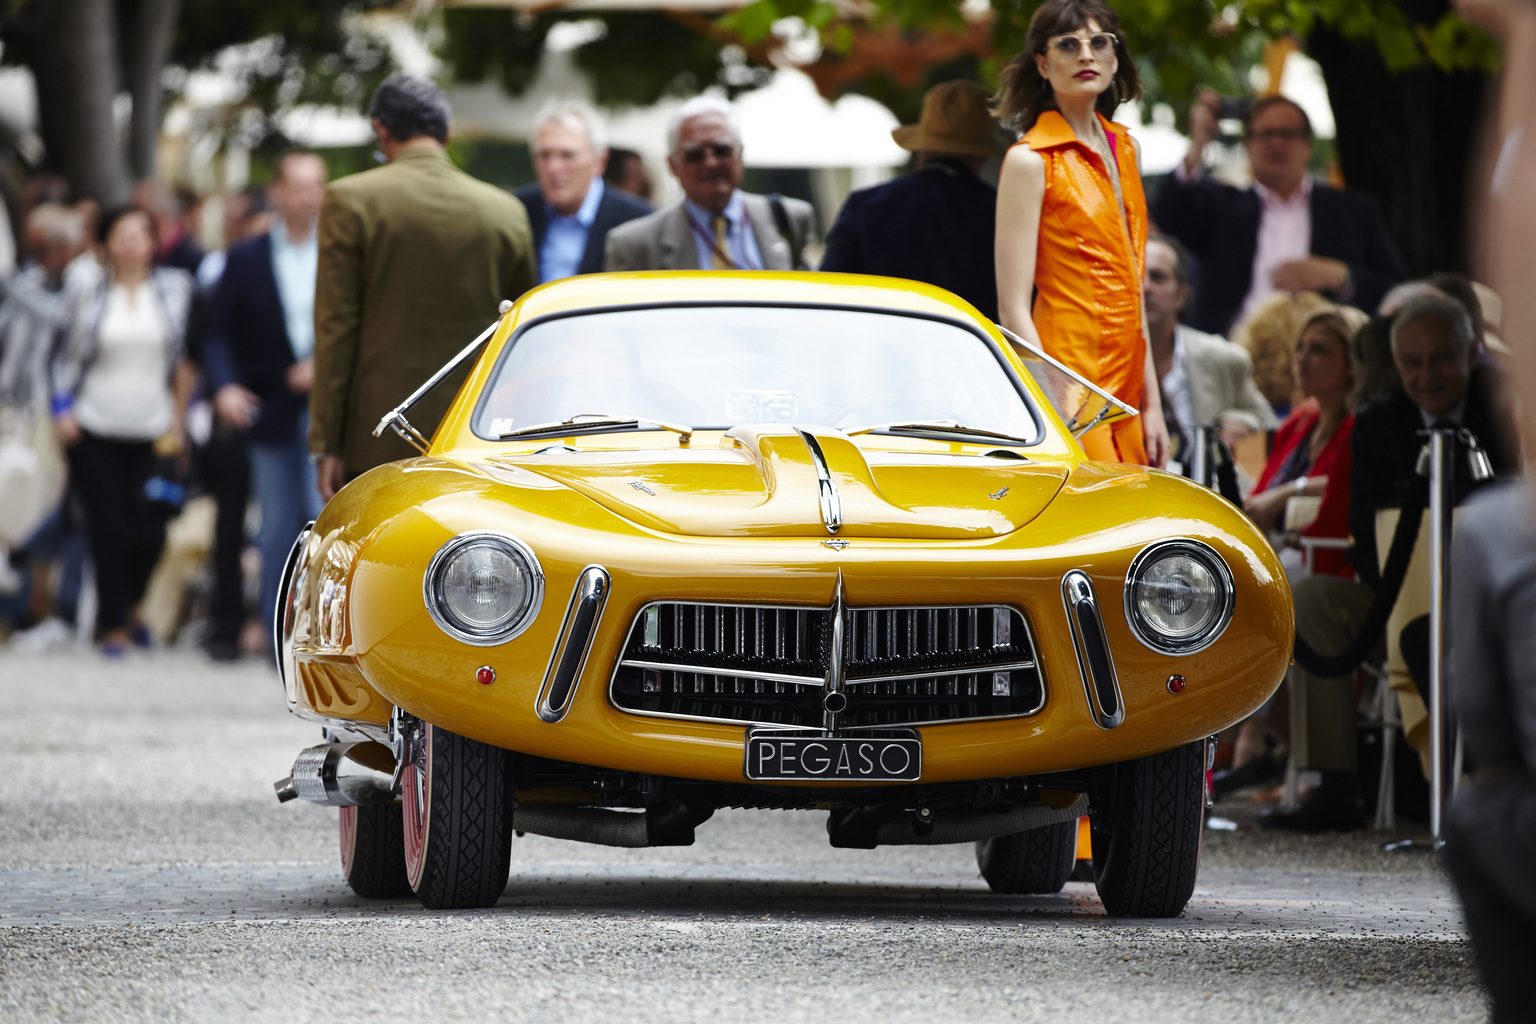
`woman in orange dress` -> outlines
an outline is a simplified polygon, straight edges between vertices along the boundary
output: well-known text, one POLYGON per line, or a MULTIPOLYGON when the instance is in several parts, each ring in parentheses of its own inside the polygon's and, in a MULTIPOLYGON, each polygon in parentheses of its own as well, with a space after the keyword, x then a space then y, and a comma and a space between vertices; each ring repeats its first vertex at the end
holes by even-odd
POLYGON ((1080 441, 1090 458, 1160 466, 1167 460, 1169 442, 1146 329, 1142 292, 1148 220, 1134 143, 1126 128, 1107 119, 1119 104, 1141 95, 1139 75, 1118 32, 1118 18, 1104 0, 1048 0, 1033 14, 1024 49, 1002 73, 996 111, 1002 121, 1026 133, 1004 158, 998 190, 996 252, 1000 322, 1142 413, 1089 431, 1080 441))

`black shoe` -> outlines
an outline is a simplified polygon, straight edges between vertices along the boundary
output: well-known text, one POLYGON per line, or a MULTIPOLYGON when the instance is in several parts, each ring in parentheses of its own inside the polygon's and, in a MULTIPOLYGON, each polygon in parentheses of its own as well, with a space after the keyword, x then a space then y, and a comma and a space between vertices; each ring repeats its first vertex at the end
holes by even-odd
POLYGON ((205 651, 212 661, 223 663, 234 662, 240 659, 239 643, 234 640, 215 638, 207 641, 205 645, 205 651))
POLYGON ((1284 772, 1284 763, 1270 750, 1266 750, 1262 755, 1239 767, 1214 772, 1212 777, 1213 793, 1218 797, 1226 795, 1237 790, 1257 785, 1271 784, 1280 779, 1284 772))
POLYGON ((1355 831, 1365 826, 1365 809, 1356 774, 1351 772, 1324 772, 1323 782, 1294 808, 1274 808, 1266 810, 1261 814, 1260 825, 1265 828, 1305 832, 1342 831, 1355 831))

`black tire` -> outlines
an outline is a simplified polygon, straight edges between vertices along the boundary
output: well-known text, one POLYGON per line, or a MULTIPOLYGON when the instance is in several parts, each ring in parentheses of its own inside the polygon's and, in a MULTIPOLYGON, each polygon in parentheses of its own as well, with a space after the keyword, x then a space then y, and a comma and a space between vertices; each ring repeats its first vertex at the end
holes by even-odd
POLYGON ((981 874, 994 892, 1009 894, 1052 894, 1060 892, 1074 869, 1078 826, 1075 819, 978 842, 976 846, 976 855, 981 874))
POLYGON ((404 850, 407 877, 420 902, 429 909, 461 909, 493 906, 503 894, 508 880, 512 823, 508 752, 421 722, 412 741, 412 759, 402 774, 404 850))
POLYGON ((350 888, 359 896, 372 899, 393 899, 413 896, 406 874, 401 806, 397 803, 374 806, 341 808, 340 839, 343 874, 350 888))
POLYGON ((1091 807, 1094 882, 1106 911, 1113 916, 1144 917, 1178 917, 1192 895, 1198 867, 1204 806, 1204 741, 1198 741, 1169 751, 1114 766, 1107 807, 1091 807))

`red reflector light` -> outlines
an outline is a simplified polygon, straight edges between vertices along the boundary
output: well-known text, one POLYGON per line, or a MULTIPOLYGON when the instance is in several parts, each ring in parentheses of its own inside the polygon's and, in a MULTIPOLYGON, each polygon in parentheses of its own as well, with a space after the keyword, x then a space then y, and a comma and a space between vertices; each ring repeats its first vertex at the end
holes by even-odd
POLYGON ((494 682, 496 678, 496 673, 494 669, 489 666, 482 666, 476 672, 475 677, 478 683, 488 685, 494 682))
POLYGON ((1183 676, 1179 675, 1174 675, 1169 677, 1166 685, 1170 693, 1179 694, 1183 692, 1186 686, 1186 682, 1183 676))

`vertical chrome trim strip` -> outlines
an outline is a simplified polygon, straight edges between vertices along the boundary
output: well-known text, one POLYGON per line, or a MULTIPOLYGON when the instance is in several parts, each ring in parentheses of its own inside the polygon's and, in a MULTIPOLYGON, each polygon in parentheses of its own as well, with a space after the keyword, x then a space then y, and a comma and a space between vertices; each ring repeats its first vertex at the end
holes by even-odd
POLYGON ((823 522, 829 534, 837 534, 842 524, 842 515, 840 495, 832 479, 822 450, 817 439, 806 430, 796 427, 796 429, 808 446, 816 470, 818 481, 818 495, 820 511, 823 522))
POLYGON ((593 565, 585 568, 578 578, 536 702, 536 712, 543 721, 553 724, 563 719, 572 704, 610 590, 610 578, 604 567, 593 565))
POLYGON ((838 716, 846 705, 846 698, 843 694, 844 682, 844 649, 845 639, 844 620, 846 612, 846 605, 842 574, 839 568, 831 622, 831 649, 829 655, 824 698, 824 729, 828 735, 835 735, 838 716), (835 703, 832 694, 838 694, 835 703), (832 710, 835 705, 839 710, 832 710))
POLYGON ((1111 729, 1122 723, 1125 715, 1124 703, 1092 583, 1086 573, 1073 569, 1062 577, 1062 597, 1074 645, 1074 649, 1092 717, 1100 729, 1111 729), (1113 711, 1106 710, 1100 692, 1107 689, 1114 699, 1113 711), (1102 673, 1107 678, 1100 678, 1100 670, 1095 667, 1095 653, 1103 657, 1102 673))

